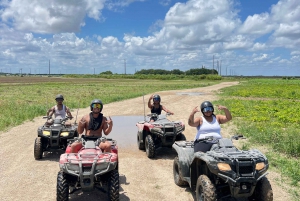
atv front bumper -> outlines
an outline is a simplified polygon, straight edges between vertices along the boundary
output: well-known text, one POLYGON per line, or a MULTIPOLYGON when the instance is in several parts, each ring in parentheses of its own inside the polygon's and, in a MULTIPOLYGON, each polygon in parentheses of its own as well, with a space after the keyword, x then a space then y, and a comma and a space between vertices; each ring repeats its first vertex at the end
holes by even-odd
POLYGON ((218 172, 218 176, 225 180, 225 182, 228 182, 230 188, 231 194, 232 197, 237 198, 248 197, 252 195, 255 189, 257 183, 261 178, 265 177, 268 173, 265 173, 263 174, 258 178, 257 179, 253 177, 241 177, 235 180, 223 174, 219 173, 218 172))

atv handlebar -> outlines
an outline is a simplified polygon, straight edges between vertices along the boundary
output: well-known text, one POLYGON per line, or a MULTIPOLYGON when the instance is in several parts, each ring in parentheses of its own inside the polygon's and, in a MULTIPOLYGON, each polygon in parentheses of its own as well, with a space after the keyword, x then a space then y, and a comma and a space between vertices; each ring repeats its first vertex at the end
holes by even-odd
MULTIPOLYGON (((67 116, 61 120, 65 121, 69 119, 71 120, 74 118, 72 117, 67 116)), ((52 116, 45 116, 41 117, 44 119, 48 119, 48 120, 52 119, 52 116)))
POLYGON ((241 134, 237 134, 231 137, 231 140, 235 139, 233 140, 239 140, 240 138, 243 139, 247 139, 241 134))

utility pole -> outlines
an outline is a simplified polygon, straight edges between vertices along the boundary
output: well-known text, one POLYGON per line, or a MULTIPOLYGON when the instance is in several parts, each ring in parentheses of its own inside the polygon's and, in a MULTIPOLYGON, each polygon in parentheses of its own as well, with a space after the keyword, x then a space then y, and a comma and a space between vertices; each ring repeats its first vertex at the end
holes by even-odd
POLYGON ((126 76, 126 59, 124 59, 124 63, 125 73, 126 76))
POLYGON ((213 71, 212 71, 214 75, 214 54, 213 56, 213 71))
POLYGON ((49 76, 50 74, 50 59, 49 61, 49 76))
POLYGON ((217 70, 219 76, 219 60, 217 60, 217 70))
POLYGON ((222 60, 220 60, 220 77, 221 75, 221 66, 222 60))
POLYGON ((95 74, 95 67, 94 69, 94 76, 95 74))

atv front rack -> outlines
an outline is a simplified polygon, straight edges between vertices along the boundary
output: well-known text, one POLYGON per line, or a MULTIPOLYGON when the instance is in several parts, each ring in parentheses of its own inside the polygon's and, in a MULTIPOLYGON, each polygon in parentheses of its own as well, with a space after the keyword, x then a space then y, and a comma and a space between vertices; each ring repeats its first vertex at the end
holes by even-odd
POLYGON ((82 154, 74 153, 71 153, 67 154, 62 154, 60 158, 60 167, 63 171, 73 175, 75 176, 86 175, 91 175, 95 176, 103 174, 115 168, 117 164, 117 154, 113 153, 104 153, 96 154, 92 153, 90 154, 86 153, 82 154))

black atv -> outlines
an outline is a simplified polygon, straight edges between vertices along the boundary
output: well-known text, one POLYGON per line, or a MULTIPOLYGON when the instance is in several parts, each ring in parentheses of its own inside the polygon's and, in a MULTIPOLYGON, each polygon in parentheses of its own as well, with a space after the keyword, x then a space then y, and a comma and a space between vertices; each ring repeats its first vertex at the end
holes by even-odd
POLYGON ((137 128, 138 126, 137 141, 138 147, 141 151, 146 149, 146 153, 149 158, 154 158, 156 153, 156 149, 163 147, 171 147, 175 141, 186 140, 185 136, 182 132, 185 130, 185 126, 183 122, 179 121, 171 121, 167 119, 167 115, 171 115, 169 113, 158 115, 154 113, 150 113, 152 114, 147 115, 147 119, 145 121, 141 121, 136 124, 137 128), (153 119, 156 121, 152 122, 149 120, 153 119))
POLYGON ((71 118, 67 117, 63 119, 55 119, 49 122, 49 117, 45 116, 44 119, 47 119, 46 123, 42 126, 38 127, 37 134, 38 132, 38 136, 35 140, 34 149, 34 158, 37 160, 42 158, 44 150, 45 151, 51 151, 60 149, 65 150, 68 145, 68 139, 73 139, 74 137, 78 137, 77 128, 78 127, 76 123, 72 124, 66 122, 66 121, 71 118))
MULTIPOLYGON (((226 139, 228 138, 219 139, 217 143, 213 144, 210 150, 205 153, 203 152, 194 152, 194 141, 185 141, 175 142, 173 147, 179 155, 174 159, 173 168, 174 181, 179 186, 185 186, 189 185, 192 191, 196 191, 196 201, 206 201, 227 200, 233 198, 247 198, 250 200, 269 201, 273 201, 273 192, 269 181, 266 176, 268 167, 269 167, 268 160, 260 151, 253 149, 246 151, 239 150, 233 145, 232 140, 233 138, 237 140, 243 136, 240 135, 235 135, 232 139, 226 139)), ((200 140, 202 141, 208 143, 214 139, 210 137, 200 140)))

